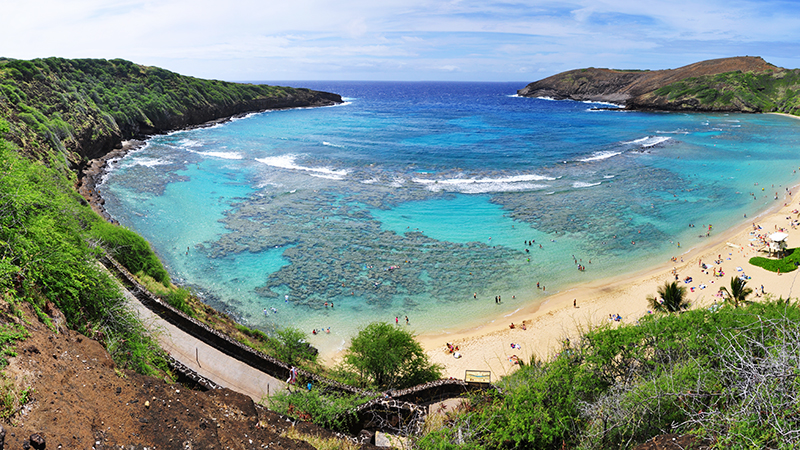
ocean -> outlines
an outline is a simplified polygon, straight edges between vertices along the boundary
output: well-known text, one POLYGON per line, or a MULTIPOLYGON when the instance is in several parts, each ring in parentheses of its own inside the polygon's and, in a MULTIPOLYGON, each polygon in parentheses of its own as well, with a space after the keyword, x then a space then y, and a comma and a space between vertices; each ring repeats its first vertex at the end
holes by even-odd
POLYGON ((153 137, 142 147, 113 162, 100 188, 110 215, 149 240, 175 282, 191 287, 203 300, 247 325, 267 331, 292 325, 309 334, 309 341, 326 356, 345 348, 350 337, 373 320, 406 322, 415 333, 446 332, 480 326, 583 282, 629 273, 678 257, 712 235, 749 220, 782 201, 785 190, 798 183, 800 124, 796 119, 774 115, 637 112, 619 110, 612 105, 517 97, 514 93, 526 83, 395 82, 302 82, 274 83, 340 93, 347 103, 331 107, 274 111, 248 115, 223 124, 153 137))

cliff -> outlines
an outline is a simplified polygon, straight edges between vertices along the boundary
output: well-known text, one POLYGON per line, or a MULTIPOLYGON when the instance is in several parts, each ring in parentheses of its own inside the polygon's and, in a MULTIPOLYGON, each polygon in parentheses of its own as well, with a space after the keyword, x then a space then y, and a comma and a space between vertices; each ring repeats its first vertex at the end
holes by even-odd
POLYGON ((530 84, 518 91, 519 95, 529 97, 545 97, 583 101, 601 101, 622 104, 628 109, 649 110, 756 112, 780 112, 796 114, 800 111, 800 103, 796 94, 800 88, 800 71, 780 68, 770 64, 759 57, 733 57, 699 62, 675 69, 651 71, 642 71, 587 68, 564 72, 530 84))
POLYGON ((28 61, 22 60, 0 59, 0 115, 12 125, 6 138, 16 143, 27 156, 52 163, 51 156, 58 155, 57 161, 63 161, 73 170, 89 160, 100 157, 119 146, 122 140, 162 133, 244 113, 272 109, 332 105, 342 102, 340 95, 305 89, 234 83, 183 76, 160 68, 142 66, 123 60, 45 58, 28 61))

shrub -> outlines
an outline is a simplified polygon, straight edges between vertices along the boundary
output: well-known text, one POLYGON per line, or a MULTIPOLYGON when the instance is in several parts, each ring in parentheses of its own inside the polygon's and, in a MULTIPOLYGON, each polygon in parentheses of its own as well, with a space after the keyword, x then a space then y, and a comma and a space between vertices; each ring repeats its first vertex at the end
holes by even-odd
POLYGON ((292 327, 288 327, 276 331, 276 337, 270 340, 275 357, 289 365, 298 365, 304 361, 315 362, 317 357, 317 350, 310 345, 307 341, 307 334, 298 329, 292 327))
POLYGON ((132 273, 142 272, 151 277, 165 286, 169 286, 170 281, 168 274, 146 240, 129 229, 102 221, 98 221, 92 228, 93 234, 102 241, 103 245, 115 259, 116 259, 132 273))
POLYGON ((429 362, 426 354, 410 332, 384 322, 374 322, 362 330, 352 339, 351 344, 344 357, 344 364, 358 375, 361 386, 373 386, 383 389, 387 388, 400 389, 435 380, 441 378, 441 367, 429 362))
POLYGON ((761 257, 754 257, 749 260, 750 264, 760 267, 773 272, 779 272, 784 273, 794 271, 800 263, 800 253, 794 249, 787 249, 784 258, 776 259, 761 257))
POLYGON ((349 394, 326 392, 320 388, 313 385, 310 391, 300 382, 300 387, 292 391, 280 391, 269 399, 269 405, 271 409, 290 416, 300 420, 309 421, 330 429, 345 431, 350 421, 355 418, 354 409, 364 403, 368 402, 372 398, 353 394, 349 394))
MULTIPOLYGON (((120 367, 134 369, 143 373, 152 373, 166 369, 164 356, 136 318, 126 307, 117 285, 108 274, 97 268, 94 249, 89 248, 87 226, 103 222, 88 206, 82 205, 69 179, 57 170, 21 158, 12 151, 7 143, 0 138, 0 211, 0 281, 0 285, 8 301, 23 300, 38 306, 47 301, 53 302, 64 314, 70 327, 103 343, 120 367)), ((0 133, 8 127, 0 121, 0 133)))

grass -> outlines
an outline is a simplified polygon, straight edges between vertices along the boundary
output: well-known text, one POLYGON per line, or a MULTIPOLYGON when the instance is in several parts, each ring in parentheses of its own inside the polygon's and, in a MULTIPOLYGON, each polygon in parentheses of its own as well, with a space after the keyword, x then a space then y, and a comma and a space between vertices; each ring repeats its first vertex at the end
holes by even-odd
POLYGON ((290 427, 285 432, 281 433, 281 437, 297 440, 304 441, 306 442, 318 450, 356 450, 362 447, 359 445, 353 442, 332 437, 328 438, 303 433, 299 431, 294 427, 290 427))
POLYGON ((34 391, 32 387, 19 388, 5 373, 0 373, 0 419, 7 420, 14 416, 30 399, 34 391))
POLYGON ((784 273, 794 271, 800 263, 800 251, 796 248, 791 249, 787 249, 786 254, 783 258, 777 259, 762 257, 754 257, 749 260, 749 263, 755 266, 760 267, 768 271, 784 273))

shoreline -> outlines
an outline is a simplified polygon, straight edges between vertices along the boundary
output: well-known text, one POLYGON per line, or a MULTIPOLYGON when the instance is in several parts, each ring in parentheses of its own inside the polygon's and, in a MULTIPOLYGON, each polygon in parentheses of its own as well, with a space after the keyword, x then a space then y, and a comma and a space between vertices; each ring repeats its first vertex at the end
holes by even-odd
POLYGON ((78 168, 75 187, 78 192, 95 212, 109 222, 119 224, 104 208, 105 201, 98 190, 98 186, 102 184, 102 180, 108 169, 108 165, 110 161, 121 158, 147 144, 148 140, 157 136, 165 136, 173 133, 205 128, 227 123, 240 118, 244 118, 252 114, 258 114, 270 111, 277 111, 293 109, 315 108, 333 106, 337 106, 345 102, 329 105, 324 105, 269 108, 240 113, 215 119, 202 123, 183 127, 152 135, 141 136, 121 141, 119 146, 102 156, 88 161, 78 168))
POLYGON ((789 248, 796 247, 798 240, 791 235, 791 227, 787 217, 796 218, 800 215, 791 212, 799 207, 792 204, 793 194, 800 187, 800 183, 792 186, 782 199, 776 200, 776 204, 760 214, 716 235, 702 245, 691 248, 677 256, 677 261, 669 261, 631 273, 579 284, 510 314, 495 317, 495 322, 476 328, 465 329, 451 333, 423 333, 417 337, 432 362, 443 365, 443 376, 463 379, 465 370, 489 370, 493 380, 513 372, 518 366, 508 360, 515 354, 526 363, 532 358, 547 360, 555 353, 565 339, 577 339, 582 331, 608 326, 616 327, 618 323, 634 323, 648 312, 647 295, 655 295, 658 287, 675 280, 674 269, 680 281, 689 275, 694 280, 690 283, 679 282, 686 287, 691 308, 706 307, 723 300, 716 296, 719 287, 729 286, 731 277, 743 273, 751 277, 747 286, 753 288, 752 300, 763 287, 768 295, 786 298, 791 294, 793 282, 800 270, 781 275, 750 265, 748 260, 759 253, 752 240, 753 224, 760 225, 762 234, 770 234, 781 228, 790 229, 789 248), (700 262, 712 264, 725 272, 724 276, 716 277, 708 270, 701 270, 700 262), (446 350, 446 343, 457 345, 462 358, 456 358, 446 350), (618 322, 608 319, 611 314, 621 314, 622 320, 618 322), (516 329, 509 328, 510 323, 515 323, 516 329), (512 348, 510 344, 518 344, 520 348, 512 348), (714 263, 721 256, 722 264, 714 263), (520 327, 524 322, 526 331, 520 327))
POLYGON ((109 162, 116 159, 122 158, 130 152, 140 148, 145 145, 146 141, 142 140, 127 140, 121 142, 121 147, 114 149, 101 157, 88 161, 85 166, 80 169, 77 179, 76 188, 79 193, 87 202, 93 210, 107 221, 117 224, 119 223, 106 211, 104 206, 105 202, 98 188, 102 181, 103 177, 107 172, 109 162))
MULTIPOLYGON (((749 229, 751 221, 773 225, 772 220, 792 209, 781 206, 785 201, 791 204, 791 197, 786 197, 751 220, 746 220, 697 246, 690 248, 677 257, 685 262, 666 262, 631 273, 577 284, 544 298, 531 299, 531 304, 510 313, 508 311, 487 317, 492 322, 464 328, 450 327, 447 333, 424 333, 416 336, 432 361, 443 365, 445 377, 464 378, 464 370, 490 370, 495 379, 516 369, 507 359, 515 354, 527 362, 531 357, 546 359, 556 350, 563 339, 577 337, 579 330, 608 324, 608 314, 621 314, 624 322, 630 323, 647 313, 646 296, 655 294, 657 287, 672 279, 671 272, 675 267, 682 278, 688 274, 698 272, 697 260, 710 261, 709 255, 720 255, 730 241, 742 244, 730 256, 748 257, 737 264, 753 277, 750 287, 766 284, 769 292, 784 296, 783 291, 775 291, 772 281, 762 282, 752 274, 762 270, 748 265, 747 259, 755 253, 736 238, 749 229), (460 346, 461 359, 456 359, 444 350, 447 342, 460 346), (526 323, 527 331, 507 328, 510 322, 517 324, 526 323), (522 348, 511 350, 510 343, 520 344, 522 348), (571 304, 574 299, 579 307, 574 309, 571 304)), ((146 144, 146 140, 122 141, 122 146, 97 159, 89 161, 81 172, 76 187, 96 212, 109 221, 117 223, 104 208, 104 199, 97 189, 109 167, 109 162, 122 157, 146 144)), ((689 293, 693 308, 713 303, 716 288, 689 293)), ((709 282, 711 288, 728 284, 733 271, 732 264, 723 264, 726 276, 709 282)), ((175 132, 211 126, 253 113, 247 113, 216 120, 203 124, 171 131, 175 132)), ((333 367, 340 359, 342 351, 325 358, 324 365, 333 367)), ((793 278, 798 272, 782 279, 793 278)), ((791 187, 793 193, 799 185, 791 187)))

